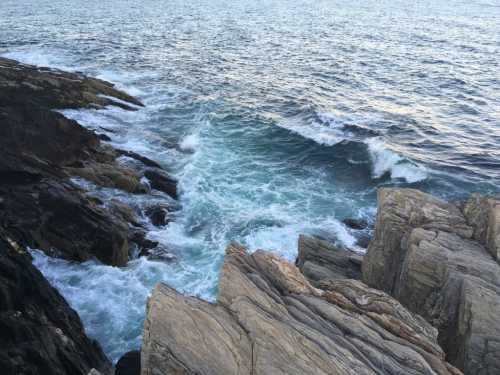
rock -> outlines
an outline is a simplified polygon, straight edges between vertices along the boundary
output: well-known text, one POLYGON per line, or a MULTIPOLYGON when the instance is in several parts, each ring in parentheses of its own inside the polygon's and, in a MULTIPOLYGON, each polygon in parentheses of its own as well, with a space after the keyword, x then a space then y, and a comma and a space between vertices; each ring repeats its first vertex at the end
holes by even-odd
POLYGON ((77 314, 32 264, 29 254, 5 234, 4 230, 0 227, 0 365, 2 374, 9 375, 25 374, 30 375, 46 374, 51 375, 86 375, 91 368, 96 368, 105 375, 112 372, 111 364, 104 354, 98 343, 88 338, 77 314))
POLYGON ((149 260, 155 261, 166 262, 171 262, 176 259, 175 255, 170 252, 163 246, 159 244, 158 243, 155 247, 148 249, 140 254, 142 256, 147 256, 149 260))
POLYGON ((500 266, 492 257, 488 247, 489 241, 485 233, 490 233, 495 226, 494 204, 488 198, 473 196, 464 206, 465 216, 456 205, 444 202, 424 193, 410 189, 380 189, 378 197, 378 213, 374 237, 363 262, 363 280, 370 286, 384 290, 392 295, 411 311, 421 315, 439 330, 439 341, 446 353, 448 361, 463 370, 465 374, 496 374, 500 373, 500 317, 500 266))
POLYGON ((356 245, 361 248, 366 249, 367 249, 369 245, 372 238, 371 235, 370 235, 366 233, 362 233, 356 236, 356 245))
POLYGON ((0 220, 13 238, 24 246, 41 249, 53 256, 59 256, 66 259, 81 261, 94 257, 107 264, 121 266, 126 264, 128 259, 128 224, 118 217, 88 199, 80 190, 70 183, 48 179, 44 179, 35 184, 18 186, 14 190, 0 183, 0 195, 3 199, 3 208, 0 212, 0 220))
POLYGON ((163 168, 156 162, 148 158, 138 154, 132 151, 117 149, 117 151, 119 154, 133 159, 139 161, 146 166, 161 169, 163 168))
POLYGON ((163 226, 164 226, 169 223, 168 212, 168 207, 164 205, 156 205, 151 207, 150 207, 145 210, 145 214, 150 218, 152 224, 158 227, 163 226))
POLYGON ((97 79, 87 77, 77 73, 69 73, 54 69, 36 67, 31 65, 22 64, 10 59, 0 58, 0 103, 14 102, 18 104, 52 109, 75 108, 102 108, 109 105, 113 105, 128 110, 134 110, 138 106, 144 106, 139 100, 125 93, 114 88, 113 84, 97 79))
POLYGON ((352 229, 359 230, 366 229, 368 226, 368 222, 364 219, 357 219, 351 218, 347 218, 343 220, 342 219, 342 223, 348 227, 352 229))
POLYGON ((155 168, 150 168, 145 171, 144 175, 149 181, 152 188, 163 192, 175 199, 177 199, 177 182, 173 179, 167 175, 167 173, 159 169, 155 168))
POLYGON ((141 352, 141 374, 241 374, 257 375, 264 374, 420 374, 462 374, 444 361, 444 354, 437 343, 437 331, 420 317, 412 314, 392 298, 384 293, 369 288, 358 280, 332 280, 329 290, 323 291, 312 286, 295 266, 270 253, 259 250, 250 255, 240 246, 233 244, 228 246, 219 281, 219 295, 216 305, 193 297, 187 297, 162 284, 156 286, 148 302, 141 352))
POLYGON ((126 353, 119 359, 115 367, 115 371, 114 375, 140 375, 141 370, 140 357, 140 350, 134 350, 126 353))
POLYGON ((463 210, 468 222, 474 229, 474 233, 473 238, 485 245, 488 250, 498 262, 500 259, 500 196, 493 197, 491 196, 482 196, 478 194, 473 194, 465 204, 463 210))
POLYGON ((344 279, 346 278, 361 279, 361 256, 355 252, 340 248, 326 241, 311 236, 300 235, 298 245, 298 256, 296 264, 301 271, 309 280, 313 285, 317 286, 323 281, 331 279, 344 279))

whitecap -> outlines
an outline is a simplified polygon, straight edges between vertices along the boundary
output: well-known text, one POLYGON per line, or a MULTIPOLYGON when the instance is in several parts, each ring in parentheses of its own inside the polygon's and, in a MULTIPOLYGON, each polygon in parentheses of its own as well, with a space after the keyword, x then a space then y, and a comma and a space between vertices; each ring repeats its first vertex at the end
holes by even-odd
POLYGON ((407 183, 412 183, 424 180, 428 177, 428 172, 426 168, 408 159, 401 156, 387 147, 384 141, 379 138, 369 138, 364 142, 367 144, 369 153, 372 161, 372 174, 373 178, 381 178, 384 174, 389 173, 392 179, 404 179, 407 183))

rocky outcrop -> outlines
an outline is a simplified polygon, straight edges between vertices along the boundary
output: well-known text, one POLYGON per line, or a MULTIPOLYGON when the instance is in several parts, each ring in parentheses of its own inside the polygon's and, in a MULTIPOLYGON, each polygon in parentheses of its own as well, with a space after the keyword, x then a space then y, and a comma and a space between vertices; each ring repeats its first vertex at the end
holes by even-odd
POLYGON ((114 375, 140 375, 141 370, 140 359, 140 351, 134 350, 135 351, 130 351, 124 354, 117 362, 115 367, 115 371, 114 375))
POLYGON ((498 201, 490 197, 473 196, 461 207, 412 189, 380 189, 378 196, 378 210, 375 234, 363 262, 363 280, 370 286, 381 289, 392 295, 411 311, 421 315, 439 329, 439 341, 446 353, 448 361, 463 370, 465 374, 500 374, 500 274, 500 266, 494 258, 499 223, 497 213, 498 201))
POLYGON ((295 266, 272 254, 260 250, 250 255, 240 246, 233 244, 228 246, 219 281, 219 295, 216 305, 193 297, 186 297, 160 283, 154 290, 148 302, 141 354, 142 374, 330 374, 458 374, 462 373, 444 361, 444 353, 436 342, 437 331, 420 317, 412 314, 387 294, 371 289, 357 280, 332 280, 326 290, 315 289, 295 266))
POLYGON ((298 255, 296 264, 300 270, 313 285, 319 287, 321 283, 328 282, 328 280, 343 279, 349 278, 356 279, 361 279, 361 268, 362 256, 355 252, 346 249, 340 248, 329 242, 315 237, 300 235, 298 243, 298 255))
POLYGON ((21 245, 42 249, 48 254, 79 261, 95 257, 105 263, 120 266, 127 262, 130 249, 137 245, 142 254, 155 245, 145 240, 134 214, 122 204, 95 199, 71 182, 70 177, 79 177, 100 186, 120 189, 130 193, 146 193, 150 188, 141 181, 147 168, 152 169, 160 176, 157 184, 168 184, 169 193, 175 192, 175 183, 156 162, 130 151, 116 150, 101 141, 98 135, 54 110, 69 108, 100 108, 107 105, 115 105, 127 110, 134 110, 143 105, 138 100, 114 88, 112 84, 78 74, 20 64, 12 60, 0 58, 0 165, 0 225, 21 245), (120 157, 132 158, 141 164, 136 169, 121 162, 120 157))
POLYGON ((81 322, 76 312, 72 310, 63 298, 31 263, 30 256, 0 228, 0 363, 1 373, 7 375, 37 375, 41 374, 52 375, 86 375, 91 368, 97 368, 104 374, 111 374, 111 364, 105 356, 98 343, 90 339, 86 336, 81 322))

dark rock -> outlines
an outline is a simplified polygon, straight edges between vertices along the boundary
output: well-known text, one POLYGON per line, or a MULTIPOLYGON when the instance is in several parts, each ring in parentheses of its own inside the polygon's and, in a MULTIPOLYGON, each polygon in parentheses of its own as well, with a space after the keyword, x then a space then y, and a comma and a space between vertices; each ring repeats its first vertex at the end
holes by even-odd
POLYGON ((133 350, 135 351, 130 351, 124 354, 118 361, 115 367, 115 375, 140 375, 141 370, 140 361, 140 350, 133 350))
POLYGON ((105 141, 111 141, 111 138, 105 134, 100 133, 96 133, 96 134, 100 140, 105 141))
POLYGON ((151 249, 147 250, 146 254, 145 254, 149 260, 157 261, 162 262, 171 262, 176 259, 176 256, 163 246, 159 244, 158 245, 151 249))
POLYGON ((169 223, 168 212, 168 206, 162 205, 156 205, 151 207, 150 207, 145 210, 145 214, 149 217, 153 225, 160 227, 160 226, 164 226, 169 223))
POLYGON ((29 255, 0 229, 0 363, 1 373, 7 375, 68 375, 86 375, 91 368, 97 368, 104 374, 112 374, 111 364, 104 354, 98 343, 88 338, 77 314, 32 264, 29 255))
POLYGON ((357 219, 351 218, 347 218, 341 221, 344 224, 348 227, 353 229, 358 230, 366 229, 368 226, 368 222, 364 219, 357 219))
POLYGON ((13 60, 0 57, 0 103, 12 102, 16 104, 53 109, 76 108, 101 108, 109 105, 113 105, 129 110, 135 110, 134 106, 144 106, 139 100, 121 91, 115 89, 111 83, 97 79, 87 77, 77 73, 70 73, 48 68, 41 68, 25 64, 21 64, 13 60))
POLYGON ((161 169, 163 168, 156 162, 148 158, 134 152, 120 149, 117 149, 117 152, 121 155, 126 156, 135 160, 139 161, 146 166, 161 169))
POLYGON ((150 168, 145 171, 144 175, 150 182, 152 188, 163 192, 175 199, 177 199, 177 181, 169 177, 167 173, 159 169, 150 168))
POLYGON ((219 281, 219 296, 215 304, 192 297, 186 297, 163 284, 157 285, 148 302, 141 352, 142 374, 231 374, 250 375, 285 374, 292 375, 313 374, 364 375, 373 374, 458 375, 462 373, 445 362, 443 353, 437 342, 437 331, 420 317, 411 313, 387 294, 369 288, 358 280, 332 280, 328 290, 320 290, 313 287, 293 265, 270 253, 260 250, 248 255, 241 246, 234 244, 228 246, 219 281))
POLYGON ((370 242, 372 237, 367 233, 362 233, 356 236, 356 245, 364 249, 368 248, 370 242))
POLYGON ((500 299, 500 266, 492 256, 494 244, 485 233, 494 233, 499 224, 498 219, 494 212, 499 202, 490 197, 473 196, 464 206, 459 207, 413 189, 381 189, 378 194, 378 211, 375 233, 363 262, 363 280, 371 286, 387 291, 412 311, 421 315, 439 330, 439 341, 446 353, 448 361, 463 370, 465 374, 478 375, 491 375, 500 373, 500 299))
POLYGON ((0 212, 0 220, 11 235, 24 246, 42 249, 50 255, 56 255, 67 259, 82 261, 95 256, 104 263, 118 266, 125 265, 128 259, 127 223, 91 201, 77 188, 71 184, 49 179, 45 179, 34 185, 23 185, 13 189, 0 185, 0 194, 3 200, 3 208, 0 212))
POLYGON ((318 286, 321 282, 332 279, 343 279, 348 278, 361 279, 361 264, 360 255, 352 251, 340 248, 329 242, 311 236, 300 235, 298 245, 298 255, 296 264, 301 271, 309 280, 313 285, 318 286))

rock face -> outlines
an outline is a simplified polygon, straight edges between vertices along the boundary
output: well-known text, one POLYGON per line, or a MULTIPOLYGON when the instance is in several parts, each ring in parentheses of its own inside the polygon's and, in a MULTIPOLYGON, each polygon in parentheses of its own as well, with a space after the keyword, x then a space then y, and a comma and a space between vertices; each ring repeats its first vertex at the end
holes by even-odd
POLYGON ((134 110, 143 105, 138 100, 116 89, 110 83, 76 74, 26 65, 0 57, 0 156, 0 224, 20 245, 43 249, 48 254, 79 261, 94 257, 108 264, 120 266, 126 264, 133 241, 144 252, 146 241, 134 241, 144 237, 133 215, 127 214, 127 208, 93 199, 70 181, 70 177, 81 177, 100 186, 120 189, 130 193, 144 193, 149 189, 141 181, 146 168, 153 168, 162 178, 163 183, 170 182, 169 191, 175 191, 175 184, 156 162, 132 152, 114 149, 110 146, 102 143, 98 135, 53 110, 69 108, 100 108, 107 105, 115 105, 128 110, 134 110), (119 162, 118 158, 124 156, 132 158, 143 164, 141 169, 134 169, 119 162))
POLYGON ((381 189, 378 196, 378 212, 375 234, 363 262, 363 279, 368 285, 383 290, 392 295, 411 311, 421 315, 439 330, 439 341, 447 355, 447 360, 468 374, 500 374, 500 267, 495 258, 499 224, 498 209, 498 200, 490 197, 473 196, 461 207, 440 200, 418 191, 410 189, 381 189))
POLYGON ((372 374, 462 374, 444 361, 444 353, 436 342, 437 331, 421 318, 411 313, 386 294, 369 288, 358 280, 332 280, 326 290, 315 289, 295 266, 276 256, 260 250, 250 255, 240 246, 233 244, 227 248, 219 283, 219 295, 216 305, 191 297, 186 297, 161 283, 156 287, 148 303, 141 353, 142 375, 162 374, 372 374))
POLYGON ((318 238, 302 235, 300 235, 298 245, 298 257, 296 263, 300 270, 313 285, 318 286, 323 282, 330 280, 350 278, 357 279, 361 279, 361 268, 362 256, 352 251, 345 249, 339 248, 328 242, 318 238))
POLYGON ((62 296, 52 287, 32 264, 30 258, 0 227, 0 361, 1 373, 7 375, 34 375, 45 374, 50 375, 87 374, 91 368, 97 368, 104 374, 111 374, 111 365, 97 343, 86 336, 81 322, 75 311, 70 308, 62 296))

